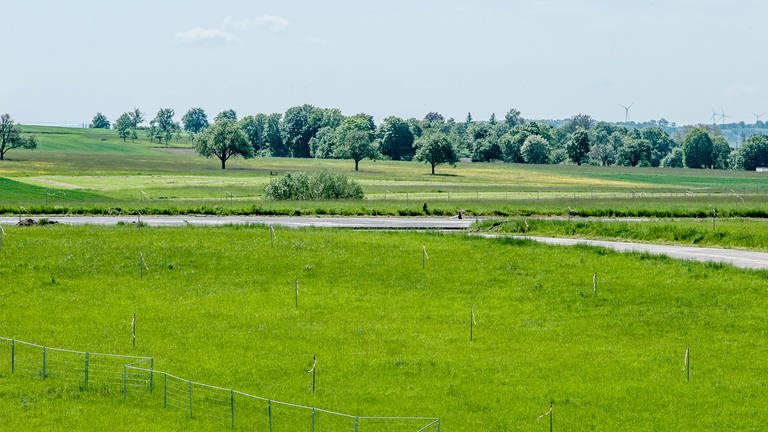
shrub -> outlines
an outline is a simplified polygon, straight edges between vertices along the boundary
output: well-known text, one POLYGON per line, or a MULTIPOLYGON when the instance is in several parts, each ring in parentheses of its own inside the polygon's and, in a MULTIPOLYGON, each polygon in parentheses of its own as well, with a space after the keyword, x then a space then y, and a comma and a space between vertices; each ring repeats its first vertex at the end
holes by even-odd
POLYGON ((362 199, 364 195, 361 186, 343 174, 336 174, 324 171, 314 173, 300 172, 286 174, 277 179, 271 181, 265 188, 265 194, 267 198, 275 200, 319 200, 342 199, 362 199))

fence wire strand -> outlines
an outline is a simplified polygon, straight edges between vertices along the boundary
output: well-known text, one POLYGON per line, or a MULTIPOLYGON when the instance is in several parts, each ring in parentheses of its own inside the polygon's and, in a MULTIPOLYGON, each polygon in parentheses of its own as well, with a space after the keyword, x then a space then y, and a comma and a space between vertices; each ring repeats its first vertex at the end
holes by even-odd
POLYGON ((0 337, 0 377, 15 375, 26 378, 35 378, 64 384, 81 389, 109 388, 126 399, 150 396, 168 411, 173 411, 200 421, 245 430, 268 430, 272 432, 310 431, 315 432, 347 431, 352 432, 431 432, 440 430, 440 418, 420 417, 373 417, 357 416, 264 398, 239 391, 191 381, 154 368, 154 359, 148 357, 86 352, 50 347, 23 341, 0 337))

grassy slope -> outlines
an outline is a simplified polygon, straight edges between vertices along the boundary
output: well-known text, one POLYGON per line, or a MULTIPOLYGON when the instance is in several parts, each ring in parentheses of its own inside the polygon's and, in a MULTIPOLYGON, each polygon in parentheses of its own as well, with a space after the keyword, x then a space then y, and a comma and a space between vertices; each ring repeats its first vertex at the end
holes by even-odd
MULTIPOLYGON (((758 408, 768 396, 765 272, 738 271, 724 266, 692 264, 638 255, 622 255, 590 248, 559 248, 529 243, 442 235, 319 230, 278 230, 276 247, 271 248, 266 228, 153 229, 50 226, 6 229, 0 269, 0 294, 0 334, 59 346, 105 352, 133 352, 156 357, 155 367, 207 383, 228 386, 274 398, 361 414, 441 415, 445 431, 546 429, 545 423, 534 419, 554 399, 558 430, 760 430, 768 419, 768 413, 758 408), (306 370, 315 352, 319 359, 318 394, 311 395, 306 370), (685 346, 692 346, 692 380, 686 385, 681 368, 685 346), (138 349, 130 348, 130 315, 136 311, 140 323, 138 349), (472 344, 468 340, 468 318, 470 306, 476 305, 478 324, 472 344), (137 255, 142 249, 151 269, 143 279, 138 279, 137 255), (300 308, 293 308, 293 279, 301 279, 300 308), (600 295, 592 297, 591 274, 600 273, 600 295), (430 253, 426 269, 420 269, 422 243, 430 253)), ((118 395, 84 394, 53 382, 32 385, 23 377, 8 378, 7 354, 0 354, 0 420, 11 430, 59 430, 84 429, 139 430, 146 428, 204 430, 213 426, 165 412, 155 404, 143 410, 141 401, 123 403, 118 395)))

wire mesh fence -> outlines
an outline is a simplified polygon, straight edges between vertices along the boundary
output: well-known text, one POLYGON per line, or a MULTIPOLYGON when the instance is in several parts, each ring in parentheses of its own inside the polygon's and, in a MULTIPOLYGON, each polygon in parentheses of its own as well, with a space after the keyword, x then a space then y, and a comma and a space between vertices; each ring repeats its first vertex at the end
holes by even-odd
POLYGON ((294 432, 298 431, 327 432, 345 431, 354 432, 440 432, 440 418, 420 417, 380 417, 358 416, 268 399, 239 391, 196 382, 154 369, 154 359, 149 357, 83 352, 51 347, 0 337, 0 377, 9 375, 53 381, 83 390, 96 389, 103 394, 119 396, 126 400, 138 398, 149 399, 169 412, 224 428, 278 432, 294 432))

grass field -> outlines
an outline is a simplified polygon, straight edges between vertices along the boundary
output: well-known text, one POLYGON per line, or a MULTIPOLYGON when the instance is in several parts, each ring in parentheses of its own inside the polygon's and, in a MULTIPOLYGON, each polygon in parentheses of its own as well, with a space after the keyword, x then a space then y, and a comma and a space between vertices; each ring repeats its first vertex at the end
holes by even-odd
POLYGON ((761 219, 729 218, 715 218, 638 221, 606 221, 529 219, 522 218, 505 220, 484 220, 477 225, 477 229, 491 232, 596 239, 621 239, 657 243, 685 244, 707 246, 745 248, 759 250, 768 250, 768 221, 761 219))
MULTIPOLYGON (((455 235, 324 230, 278 230, 274 248, 264 227, 168 228, 39 226, 6 228, 0 259, 0 335, 74 349, 155 356, 155 368, 203 382, 233 388, 268 397, 362 415, 421 415, 442 417, 442 431, 549 430, 546 420, 535 420, 553 399, 555 406, 555 430, 711 431, 764 429, 768 414, 762 407, 768 395, 767 272, 740 271, 726 266, 688 263, 636 254, 624 255, 589 247, 558 248, 521 241, 485 239, 455 235), (318 355, 318 391, 313 396, 307 371, 314 353, 318 355), (691 380, 687 384, 682 367, 686 345, 691 347, 691 380), (138 316, 138 347, 131 348, 130 323, 133 312, 138 316), (474 304, 477 318, 473 342, 469 341, 469 311, 474 304), (145 255, 149 270, 139 278, 138 251, 145 255), (300 280, 299 308, 294 307, 294 278, 300 280), (599 273, 599 296, 592 293, 592 272, 599 273), (421 268, 421 245, 429 251, 425 269, 421 268)), ((123 402, 119 394, 82 392, 57 382, 10 376, 6 351, 0 354, 0 424, 9 430, 217 430, 223 427, 169 413, 139 398, 123 402)))
POLYGON ((9 160, 0 162, 0 178, 16 182, 15 190, 0 188, 0 213, 191 213, 210 212, 222 214, 425 214, 424 203, 435 214, 455 214, 458 210, 483 215, 567 214, 569 206, 585 216, 613 215, 682 216, 703 216, 716 207, 722 215, 768 217, 768 192, 765 173, 733 171, 609 167, 545 166, 493 163, 459 163, 456 167, 440 166, 436 176, 429 175, 429 166, 415 162, 362 161, 360 172, 354 172, 352 161, 277 158, 233 159, 226 171, 220 170, 217 161, 204 159, 189 152, 190 142, 172 142, 174 153, 145 140, 122 143, 113 131, 105 130, 41 127, 24 127, 41 138, 37 151, 13 151, 8 154, 9 160), (362 184, 367 199, 362 202, 270 202, 263 199, 263 186, 276 175, 287 172, 324 169, 345 173, 362 184), (24 193, 18 193, 22 185, 33 186, 24 193))

